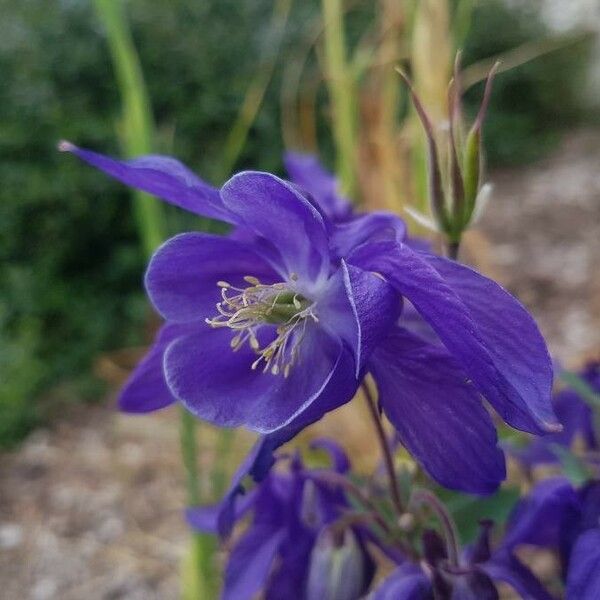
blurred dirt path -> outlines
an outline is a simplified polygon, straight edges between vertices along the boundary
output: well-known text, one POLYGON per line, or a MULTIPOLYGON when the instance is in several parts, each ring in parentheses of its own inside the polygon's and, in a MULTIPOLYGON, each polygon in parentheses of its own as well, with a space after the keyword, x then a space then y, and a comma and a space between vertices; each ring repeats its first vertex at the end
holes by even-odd
MULTIPOLYGON (((80 407, 48 430, 36 431, 16 453, 2 455, 0 466, 0 597, 4 600, 121 600, 170 600, 178 597, 178 571, 186 537, 182 514, 185 498, 179 461, 176 410, 139 418, 118 415, 107 401, 106 406, 80 407)), ((479 228, 466 243, 465 255, 520 296, 537 317, 555 355, 563 361, 577 360, 600 347, 600 132, 573 134, 549 159, 520 171, 499 172, 494 175, 495 192, 479 228)), ((350 446, 364 443, 365 430, 357 434, 355 412, 332 417, 333 430, 350 436, 350 446)), ((202 459, 210 461, 210 452, 205 452, 202 459)))
POLYGON ((524 169, 494 173, 492 178, 495 188, 484 216, 471 246, 476 262, 519 297, 535 315, 546 338, 553 356, 567 364, 578 363, 587 355, 600 350, 600 131, 583 131, 569 135, 558 151, 545 160, 524 169))

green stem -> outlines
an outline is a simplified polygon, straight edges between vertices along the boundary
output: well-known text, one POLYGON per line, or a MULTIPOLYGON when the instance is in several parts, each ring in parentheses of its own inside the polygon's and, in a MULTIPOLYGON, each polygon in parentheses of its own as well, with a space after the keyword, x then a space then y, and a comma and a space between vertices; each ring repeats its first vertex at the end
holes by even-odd
MULTIPOLYGON (((111 0, 95 0, 96 9, 105 26, 110 51, 121 96, 122 110, 121 136, 125 154, 131 157, 152 152, 154 130, 151 106, 138 56, 131 36, 122 2, 111 0)), ((162 207, 157 200, 142 192, 134 192, 134 212, 144 250, 148 257, 167 236, 162 207)))
MULTIPOLYGON (((128 26, 123 4, 114 0, 95 0, 96 9, 106 28, 107 38, 122 101, 122 119, 121 136, 125 154, 130 157, 151 153, 153 149, 154 128, 151 105, 138 56, 128 26)), ((190 589, 183 591, 190 597, 217 597, 217 584, 213 562, 217 543, 213 536, 194 533, 192 541, 191 581, 187 582, 190 589)), ((134 210, 141 242, 145 253, 148 258, 167 236, 163 208, 156 199, 142 192, 134 192, 134 210)), ((187 481, 188 501, 191 506, 201 504, 201 493, 197 465, 196 424, 192 415, 183 409, 181 413, 180 440, 187 481)))
POLYGON ((285 31, 293 0, 277 0, 274 4, 269 27, 270 42, 264 46, 268 51, 265 56, 260 59, 257 71, 246 92, 242 105, 225 141, 222 160, 219 171, 219 179, 223 179, 229 176, 245 145, 251 127, 261 107, 265 93, 272 78, 279 55, 279 50, 285 31))
POLYGON ((405 511, 401 497, 400 487, 396 473, 393 458, 377 407, 367 384, 363 382, 361 386, 377 435, 383 455, 385 467, 388 474, 390 491, 393 503, 399 517, 403 515, 405 511))
POLYGON ((460 241, 450 241, 450 240, 446 242, 446 252, 449 259, 457 261, 460 248, 460 241))
POLYGON ((322 7, 324 23, 324 39, 325 67, 332 108, 332 125, 337 157, 337 171, 343 193, 352 196, 355 191, 356 183, 356 166, 355 162, 356 142, 356 110, 355 89, 352 77, 352 71, 346 59, 346 45, 343 14, 342 0, 322 0, 322 7))
POLYGON ((450 564, 456 568, 459 564, 459 538, 456 526, 450 514, 444 505, 433 492, 424 489, 420 489, 414 491, 411 497, 411 504, 423 505, 427 505, 437 517, 442 527, 446 544, 446 548, 450 564))
MULTIPOLYGON (((194 581, 187 582, 190 589, 186 591, 190 599, 202 593, 202 597, 212 598, 217 597, 218 587, 218 582, 215 577, 214 557, 217 549, 217 543, 214 536, 195 532, 192 539, 192 558, 194 581)), ((202 502, 202 497, 200 481, 198 474, 198 448, 196 435, 197 424, 194 416, 185 409, 181 408, 180 440, 182 457, 186 475, 187 485, 187 502, 189 506, 199 506, 202 502)))
POLYGON ((228 477, 229 473, 225 467, 228 462, 228 457, 230 457, 232 447, 235 436, 235 431, 231 429, 224 429, 219 431, 217 447, 213 470, 211 475, 213 496, 216 500, 220 500, 225 493, 228 482, 228 477))
POLYGON ((181 407, 181 419, 180 440, 182 457, 187 479, 187 499, 190 506, 198 506, 201 502, 201 496, 200 483, 198 475, 197 452, 196 427, 196 423, 193 415, 181 407))

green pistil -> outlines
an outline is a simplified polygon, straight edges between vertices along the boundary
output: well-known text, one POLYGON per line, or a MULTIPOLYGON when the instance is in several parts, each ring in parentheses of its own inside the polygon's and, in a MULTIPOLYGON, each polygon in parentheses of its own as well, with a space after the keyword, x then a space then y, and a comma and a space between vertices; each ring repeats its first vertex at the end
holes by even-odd
POLYGON ((272 324, 284 324, 301 312, 310 306, 310 302, 301 296, 289 292, 277 295, 273 304, 265 313, 265 322, 272 324))

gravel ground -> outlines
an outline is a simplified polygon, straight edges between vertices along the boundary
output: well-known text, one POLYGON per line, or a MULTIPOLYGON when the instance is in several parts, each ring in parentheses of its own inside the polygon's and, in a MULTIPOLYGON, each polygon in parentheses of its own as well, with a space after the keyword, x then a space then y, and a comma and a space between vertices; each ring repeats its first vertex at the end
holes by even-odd
POLYGON ((600 348, 600 194, 600 132, 580 132, 569 137, 558 152, 546 160, 521 171, 499 172, 493 177, 494 191, 471 248, 481 248, 482 267, 512 291, 531 309, 548 341, 552 355, 566 363, 578 363, 587 355, 597 353, 600 348))
MULTIPOLYGON (((167 600, 178 597, 178 568, 185 549, 185 529, 180 512, 185 500, 179 462, 176 410, 139 418, 117 415, 108 401, 104 406, 78 408, 57 421, 50 430, 39 430, 27 439, 18 452, 3 455, 0 467, 0 597, 4 600, 118 600, 167 600)), ((500 172, 494 175, 495 192, 479 229, 465 242, 464 255, 520 296, 537 317, 555 355, 568 364, 580 362, 586 355, 600 351, 600 204, 600 133, 571 135, 558 152, 545 161, 521 171, 500 172)), ((348 433, 350 419, 342 414, 329 420, 334 431, 348 433)), ((354 432, 355 441, 365 440, 354 432)), ((209 449, 202 456, 210 460, 209 449)))

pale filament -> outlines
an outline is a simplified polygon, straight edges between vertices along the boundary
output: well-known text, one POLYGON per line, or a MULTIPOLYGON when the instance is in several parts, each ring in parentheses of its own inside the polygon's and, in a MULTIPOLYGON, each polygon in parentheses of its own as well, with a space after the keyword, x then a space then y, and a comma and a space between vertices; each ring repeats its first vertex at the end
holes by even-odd
MULTIPOLYGON (((231 341, 232 351, 237 351, 247 342, 258 357, 251 365, 251 369, 257 369, 264 362, 263 373, 268 371, 274 375, 282 374, 287 378, 298 357, 299 347, 304 337, 309 317, 315 322, 319 320, 312 310, 314 305, 292 289, 285 283, 263 284, 255 277, 247 276, 243 278, 251 286, 244 288, 235 287, 224 281, 220 281, 216 284, 221 288, 222 301, 215 305, 219 314, 205 321, 213 327, 227 327, 237 332, 231 341), (261 349, 257 334, 258 330, 264 325, 276 325, 277 338, 261 349)), ((292 276, 293 281, 297 278, 292 276)))

